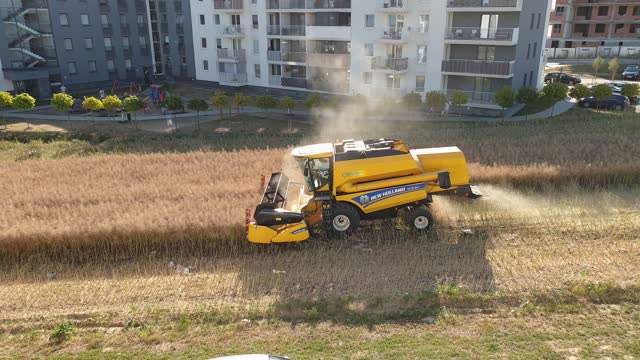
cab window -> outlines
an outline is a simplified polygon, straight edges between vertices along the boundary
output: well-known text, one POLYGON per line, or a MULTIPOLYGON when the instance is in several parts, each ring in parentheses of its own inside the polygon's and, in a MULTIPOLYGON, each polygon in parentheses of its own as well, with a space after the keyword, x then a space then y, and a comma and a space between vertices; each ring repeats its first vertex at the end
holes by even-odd
POLYGON ((300 165, 304 175, 307 191, 310 192, 320 189, 328 184, 330 179, 330 158, 322 158, 318 159, 300 159, 300 165))

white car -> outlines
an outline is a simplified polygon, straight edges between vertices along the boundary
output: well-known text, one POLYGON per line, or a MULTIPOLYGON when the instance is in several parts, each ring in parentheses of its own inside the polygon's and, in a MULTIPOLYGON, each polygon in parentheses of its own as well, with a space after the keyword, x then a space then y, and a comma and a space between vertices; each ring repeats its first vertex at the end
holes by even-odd
POLYGON ((209 360, 288 360, 288 357, 284 357, 265 354, 246 354, 244 355, 235 355, 219 357, 208 359, 209 360))

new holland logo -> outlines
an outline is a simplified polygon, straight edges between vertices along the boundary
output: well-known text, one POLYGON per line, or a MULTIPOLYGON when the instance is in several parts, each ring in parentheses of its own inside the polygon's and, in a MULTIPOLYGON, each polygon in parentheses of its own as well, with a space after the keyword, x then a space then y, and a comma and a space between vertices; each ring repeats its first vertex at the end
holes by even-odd
POLYGON ((369 196, 365 194, 365 195, 360 196, 360 203, 364 205, 368 204, 370 202, 370 198, 369 196))
POLYGON ((377 202, 399 195, 413 192, 422 190, 425 188, 425 184, 415 184, 413 185, 403 186, 381 190, 376 191, 361 195, 361 196, 353 198, 353 202, 354 201, 358 203, 364 207, 367 207, 377 202))
POLYGON ((303 232, 307 231, 309 229, 306 227, 299 229, 292 232, 293 235, 296 235, 303 232))

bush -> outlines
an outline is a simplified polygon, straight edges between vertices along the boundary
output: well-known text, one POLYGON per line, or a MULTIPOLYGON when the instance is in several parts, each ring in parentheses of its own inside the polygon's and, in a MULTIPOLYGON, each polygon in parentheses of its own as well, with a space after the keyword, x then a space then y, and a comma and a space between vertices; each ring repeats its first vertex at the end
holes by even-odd
POLYGON ((270 96, 260 96, 256 98, 256 106, 259 108, 267 110, 272 109, 277 107, 277 101, 274 97, 270 96))
POLYGON ((92 96, 87 98, 82 102, 82 106, 85 110, 94 112, 102 110, 104 107, 103 102, 98 99, 92 96))
POLYGON ((314 94, 310 96, 305 100, 305 105, 307 108, 312 109, 321 106, 324 101, 323 100, 323 99, 320 95, 314 94))
POLYGON ((444 108, 447 102, 447 98, 446 97, 442 92, 436 91, 431 91, 426 94, 426 103, 429 108, 429 109, 433 110, 434 109, 440 109, 444 108))
POLYGON ((57 325, 52 331, 49 336, 49 341, 55 344, 59 344, 71 338, 73 334, 74 330, 74 325, 70 322, 64 322, 57 325))
POLYGON ((521 104, 527 105, 532 103, 536 101, 538 99, 539 95, 537 89, 529 87, 523 87, 519 89, 518 90, 516 97, 516 101, 521 104))
POLYGON ((418 109, 422 104, 422 99, 421 95, 413 92, 408 94, 404 95, 402 101, 404 105, 411 109, 418 109))
POLYGON ((590 96, 590 91, 585 85, 581 84, 576 84, 569 92, 569 96, 574 99, 579 100, 587 97, 590 96))
POLYGON ((450 100, 451 104, 455 105, 456 106, 461 106, 467 104, 469 101, 469 97, 465 92, 461 91, 454 91, 451 96, 450 100))

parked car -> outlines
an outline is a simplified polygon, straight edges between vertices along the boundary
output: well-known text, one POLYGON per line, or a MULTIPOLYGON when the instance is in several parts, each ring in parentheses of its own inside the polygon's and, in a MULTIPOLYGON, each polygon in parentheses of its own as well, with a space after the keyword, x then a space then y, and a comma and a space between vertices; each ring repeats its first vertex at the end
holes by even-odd
MULTIPOLYGON (((618 95, 620 95, 623 88, 630 83, 622 81, 613 81, 606 84, 612 89, 613 94, 618 95)), ((629 98, 631 104, 638 104, 638 103, 640 99, 636 96, 634 96, 629 98)))
POLYGON ((640 66, 636 65, 627 65, 623 71, 622 76, 623 79, 637 80, 640 79, 640 66))
POLYGON ((578 102, 579 106, 586 108, 613 109, 618 111, 622 111, 626 109, 630 106, 630 100, 626 96, 615 94, 604 100, 598 100, 593 97, 585 98, 578 102))
POLYGON ((577 77, 564 73, 557 72, 553 72, 547 74, 544 79, 545 83, 559 82, 565 84, 572 86, 572 85, 579 84, 581 83, 581 79, 577 77))

